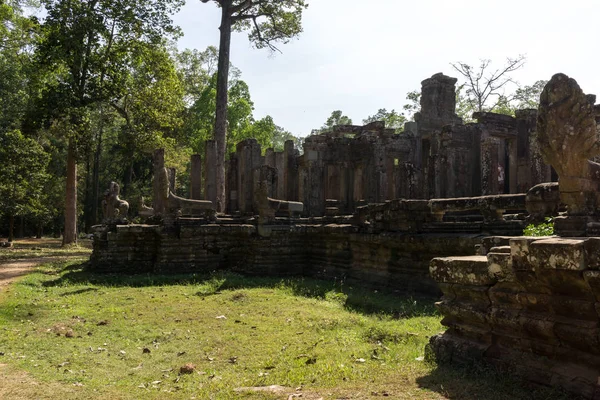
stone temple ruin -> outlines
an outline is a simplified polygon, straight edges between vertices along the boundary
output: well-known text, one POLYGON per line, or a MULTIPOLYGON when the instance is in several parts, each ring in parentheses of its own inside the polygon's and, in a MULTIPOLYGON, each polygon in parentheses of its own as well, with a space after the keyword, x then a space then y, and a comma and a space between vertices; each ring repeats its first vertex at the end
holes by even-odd
POLYGON ((475 113, 475 123, 465 124, 455 113, 455 79, 438 73, 422 82, 421 112, 398 135, 378 121, 365 126, 336 126, 331 132, 306 138, 302 156, 289 140, 283 152, 263 151, 254 139, 242 141, 228 160, 226 176, 227 211, 216 214, 215 142, 208 142, 204 156, 192 156, 190 200, 174 195, 174 172, 164 166, 164 152, 158 149, 154 155, 153 206, 140 208, 147 224, 126 224, 116 186, 110 186, 115 195, 107 200, 105 225, 97 226, 89 269, 100 272, 155 273, 207 272, 225 268, 247 274, 298 275, 355 282, 405 291, 444 295, 437 305, 449 330, 431 339, 430 349, 439 362, 487 361, 539 383, 559 386, 588 398, 600 398, 600 236, 600 191, 600 164, 588 160, 600 154, 599 139, 600 108, 592 95, 585 96, 575 81, 561 74, 554 76, 543 92, 539 110, 521 110, 513 117, 491 113, 475 113), (557 233, 565 237, 537 238, 520 236, 526 224, 550 216, 555 217, 557 233))

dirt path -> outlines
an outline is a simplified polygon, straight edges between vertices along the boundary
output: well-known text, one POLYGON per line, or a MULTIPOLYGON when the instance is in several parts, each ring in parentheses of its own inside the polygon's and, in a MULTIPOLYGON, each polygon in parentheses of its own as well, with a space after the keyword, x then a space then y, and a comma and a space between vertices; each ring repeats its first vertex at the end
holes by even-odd
POLYGON ((44 263, 65 259, 68 257, 56 256, 48 256, 46 257, 30 258, 0 262, 0 291, 4 290, 9 284, 18 278, 32 271, 37 266, 44 263))

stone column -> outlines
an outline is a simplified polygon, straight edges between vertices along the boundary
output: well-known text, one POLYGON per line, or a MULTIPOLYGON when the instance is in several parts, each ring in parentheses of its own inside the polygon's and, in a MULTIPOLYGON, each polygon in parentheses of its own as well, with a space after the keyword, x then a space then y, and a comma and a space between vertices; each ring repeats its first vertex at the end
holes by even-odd
POLYGON ((158 149, 154 151, 153 158, 154 177, 153 184, 153 206, 155 215, 161 215, 165 212, 166 206, 166 201, 168 197, 168 185, 164 178, 168 177, 165 172, 164 159, 164 149, 158 149))
POLYGON ((275 168, 275 152, 273 148, 267 148, 265 154, 265 160, 264 164, 270 167, 275 168))
POLYGON ((205 199, 211 201, 216 207, 216 168, 215 170, 216 162, 216 143, 213 139, 205 142, 205 162, 204 169, 205 199))
POLYGON ((304 156, 303 165, 301 173, 303 198, 301 200, 304 204, 307 215, 312 216, 322 216, 325 212, 325 170, 320 153, 322 143, 317 142, 322 138, 316 138, 310 138, 315 141, 306 141, 304 145, 304 156))
POLYGON ((298 168, 296 151, 294 147, 294 143, 291 139, 285 142, 284 153, 285 160, 284 161, 284 176, 283 183, 285 196, 283 197, 287 200, 292 201, 298 201, 299 197, 298 196, 298 168))
MULTIPOLYGON (((264 165, 254 169, 254 190, 256 191, 259 184, 262 182, 266 184, 266 188, 267 196, 273 199, 277 191, 278 184, 278 180, 277 173, 276 169, 267 165, 264 165)), ((255 211, 258 212, 258 210, 255 211)))
POLYGON ((499 144, 496 138, 489 137, 481 140, 481 169, 482 173, 481 176, 482 182, 481 180, 482 195, 487 195, 498 194, 498 150, 499 144))
POLYGON ((200 154, 195 154, 191 156, 190 179, 190 198, 196 200, 203 200, 201 191, 202 183, 202 162, 200 154))
POLYGON ((535 134, 530 136, 530 148, 529 146, 530 154, 529 153, 530 161, 530 168, 531 180, 530 185, 532 187, 540 183, 551 182, 551 167, 547 164, 545 162, 541 153, 539 143, 535 134))
POLYGON ((169 176, 168 174, 169 180, 169 190, 174 193, 175 193, 176 183, 176 170, 174 167, 170 167, 169 169, 168 167, 169 176))
POLYGON ((226 191, 228 194, 227 213, 232 214, 239 211, 238 196, 238 162, 236 153, 231 153, 230 158, 227 163, 226 176, 226 191))
POLYGON ((285 185, 284 186, 285 174, 285 152, 274 152, 274 162, 277 173, 278 182, 277 187, 277 191, 275 195, 276 199, 286 200, 285 185))
POLYGON ((327 179, 327 185, 325 188, 326 193, 325 197, 328 199, 340 200, 340 167, 335 164, 331 164, 326 167, 327 179))
POLYGON ((362 165, 360 165, 355 167, 354 172, 353 193, 353 197, 354 203, 360 202, 360 201, 365 199, 364 193, 363 176, 363 169, 362 165))
POLYGON ((253 213, 254 193, 254 170, 261 167, 262 163, 261 156, 261 148, 256 139, 247 139, 237 144, 236 149, 238 164, 238 203, 241 214, 249 214, 253 213))
POLYGON ((518 161, 517 144, 517 140, 510 140, 508 143, 508 162, 509 164, 505 170, 508 169, 508 176, 504 177, 509 179, 509 193, 514 194, 518 193, 518 161))

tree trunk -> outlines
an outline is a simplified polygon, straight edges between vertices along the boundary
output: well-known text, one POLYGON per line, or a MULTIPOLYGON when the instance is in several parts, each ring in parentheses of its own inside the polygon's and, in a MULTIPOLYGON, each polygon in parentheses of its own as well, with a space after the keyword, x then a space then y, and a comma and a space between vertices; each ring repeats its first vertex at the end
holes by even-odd
POLYGON ((86 167, 85 190, 84 213, 84 232, 88 234, 91 230, 91 227, 94 223, 92 219, 92 205, 93 201, 92 196, 92 188, 93 182, 91 182, 92 166, 91 167, 90 157, 86 157, 86 167))
POLYGON ((76 152, 74 139, 70 137, 68 146, 67 161, 66 188, 65 209, 65 228, 63 238, 63 246, 68 244, 77 243, 77 171, 76 152))
POLYGON ((13 242, 14 236, 14 216, 12 213, 9 218, 9 224, 8 241, 9 243, 13 242))
POLYGON ((100 118, 98 134, 96 144, 96 149, 94 153, 94 159, 92 171, 92 197, 91 220, 93 225, 97 224, 98 218, 98 208, 100 188, 99 187, 99 177, 100 159, 102 147, 103 134, 104 120, 103 106, 104 105, 100 104, 100 118))
POLYGON ((20 216, 19 225, 18 238, 22 238, 21 239, 25 237, 24 232, 24 217, 22 216, 20 216))
POLYGON ((216 113, 214 136, 217 150, 216 159, 216 195, 217 201, 216 208, 218 212, 225 212, 226 197, 225 188, 225 158, 227 134, 228 81, 230 56, 231 32, 232 25, 230 13, 231 0, 221 1, 222 15, 222 20, 220 28, 220 37, 218 67, 217 78, 216 113))

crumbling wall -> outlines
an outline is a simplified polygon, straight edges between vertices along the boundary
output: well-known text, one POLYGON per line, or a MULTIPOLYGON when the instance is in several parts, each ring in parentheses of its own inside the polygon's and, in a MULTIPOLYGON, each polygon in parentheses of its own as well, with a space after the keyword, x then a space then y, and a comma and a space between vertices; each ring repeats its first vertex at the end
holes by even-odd
POLYGON ((437 305, 444 318, 442 322, 449 329, 444 333, 433 338, 430 343, 439 362, 471 362, 479 359, 504 367, 532 381, 549 386, 560 386, 586 398, 597 398, 600 394, 598 378, 600 374, 600 257, 600 238, 587 238, 583 239, 518 237, 487 239, 482 247, 490 251, 481 256, 436 258, 431 262, 430 273, 443 292, 443 298, 437 305))

